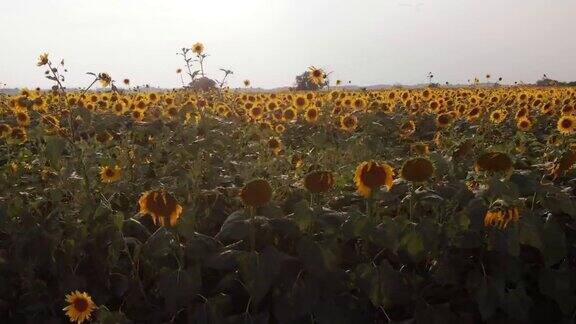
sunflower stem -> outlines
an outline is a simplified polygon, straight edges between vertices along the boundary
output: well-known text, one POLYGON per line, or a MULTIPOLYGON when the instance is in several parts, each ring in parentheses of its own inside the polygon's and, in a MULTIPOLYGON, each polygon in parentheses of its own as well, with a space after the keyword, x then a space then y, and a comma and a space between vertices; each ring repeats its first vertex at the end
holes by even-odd
POLYGON ((256 236, 255 217, 255 207, 248 207, 248 210, 250 218, 250 244, 251 252, 254 252, 256 247, 256 236))

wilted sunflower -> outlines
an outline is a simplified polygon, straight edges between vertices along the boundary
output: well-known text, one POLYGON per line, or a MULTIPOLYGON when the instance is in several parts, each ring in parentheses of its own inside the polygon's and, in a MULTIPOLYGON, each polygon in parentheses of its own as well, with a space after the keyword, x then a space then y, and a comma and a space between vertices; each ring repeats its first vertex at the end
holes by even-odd
POLYGON ((251 83, 250 80, 247 79, 243 81, 243 83, 245 87, 249 87, 251 83))
POLYGON ((557 180, 559 178, 564 175, 565 172, 571 169, 576 162, 576 150, 570 149, 563 154, 560 159, 557 160, 550 171, 550 175, 553 175, 553 180, 557 180))
POLYGON ((11 130, 10 135, 10 139, 17 142, 23 142, 27 141, 27 134, 26 129, 25 129, 21 127, 13 127, 11 130))
POLYGON ((401 131, 400 129, 401 134, 403 137, 407 137, 411 135, 415 132, 416 128, 416 124, 411 120, 407 120, 401 127, 401 131))
POLYGON ((560 117, 557 123, 557 128, 559 132, 565 135, 573 134, 576 130, 576 117, 569 115, 565 115, 560 117))
POLYGON ((408 181, 415 182, 423 182, 429 179, 434 173, 435 169, 433 163, 429 159, 421 157, 417 157, 408 160, 404 163, 402 167, 400 172, 400 176, 404 179, 408 181))
POLYGON ((358 121, 356 116, 354 115, 347 115, 345 116, 341 116, 340 121, 340 125, 341 129, 348 131, 352 131, 357 128, 358 121))
POLYGON ((478 172, 482 171, 495 172, 510 172, 513 168, 513 163, 510 157, 506 153, 498 152, 488 152, 483 154, 476 160, 475 165, 475 170, 478 172))
POLYGON ((127 78, 123 80, 123 83, 127 86, 131 85, 130 84, 130 80, 127 78))
POLYGON ((355 172, 354 180, 358 191, 361 194, 365 197, 369 197, 373 191, 385 185, 389 191, 393 184, 393 178, 394 172, 391 166, 385 163, 380 163, 373 161, 365 161, 359 164, 355 172))
POLYGON ((65 299, 69 306, 64 307, 63 310, 69 318, 70 322, 74 322, 81 323, 87 320, 89 320, 92 313, 97 307, 88 293, 84 292, 75 291, 66 295, 65 299))
POLYGON ((272 196, 272 188, 269 183, 269 182, 264 179, 255 179, 245 184, 240 193, 240 197, 245 205, 252 207, 260 207, 265 205, 271 200, 272 196))
POLYGON ((204 45, 202 43, 198 42, 192 46, 192 52, 198 55, 201 55, 203 53, 204 49, 204 45))
POLYGON ((107 73, 100 73, 98 76, 98 80, 101 86, 105 88, 106 87, 107 87, 111 84, 112 80, 111 76, 107 73))
POLYGON ((330 190, 334 184, 334 177, 332 172, 323 170, 316 170, 307 174, 304 179, 304 187, 311 193, 320 193, 325 192, 330 190))
POLYGON ((321 69, 317 68, 313 66, 309 67, 309 72, 308 77, 311 82, 317 85, 321 85, 324 84, 325 72, 321 69))
POLYGON ((111 183, 116 181, 120 179, 122 175, 122 169, 117 165, 115 166, 105 166, 100 168, 100 173, 101 181, 104 183, 111 183))
POLYGON ((518 222, 520 217, 520 213, 518 208, 509 206, 501 200, 496 200, 489 208, 485 216, 484 221, 485 226, 490 226, 497 227, 501 229, 505 229, 510 223, 514 222, 518 222))
POLYGON ((148 191, 142 194, 141 198, 139 200, 139 212, 142 214, 147 214, 151 216, 154 223, 155 224, 159 223, 162 227, 168 224, 172 226, 176 225, 177 222, 182 213, 182 207, 171 194, 164 190, 158 190, 154 191, 148 191))
POLYGON ((48 53, 44 53, 40 55, 38 59, 37 66, 42 66, 48 64, 49 60, 48 57, 48 53))

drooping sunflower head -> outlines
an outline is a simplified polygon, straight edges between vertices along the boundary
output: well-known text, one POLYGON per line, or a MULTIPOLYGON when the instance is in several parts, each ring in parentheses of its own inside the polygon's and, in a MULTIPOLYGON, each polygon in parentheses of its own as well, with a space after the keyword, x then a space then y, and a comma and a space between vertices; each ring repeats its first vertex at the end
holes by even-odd
POLYGON ((122 169, 117 165, 115 166, 105 166, 100 168, 100 177, 102 182, 105 183, 110 183, 118 181, 121 178, 122 174, 122 169))
POLYGON ((246 205, 250 207, 260 207, 265 205, 271 200, 272 196, 272 188, 268 181, 264 179, 255 179, 245 184, 240 193, 240 197, 244 203, 246 205))
POLYGON ((492 203, 489 208, 485 216, 484 221, 484 225, 487 227, 497 227, 501 229, 505 229, 510 223, 518 222, 520 218, 520 212, 518 207, 510 206, 505 202, 500 199, 492 203))
POLYGON ((101 86, 105 88, 106 87, 107 87, 111 84, 112 80, 111 76, 107 73, 103 73, 105 72, 98 74, 98 80, 101 86))
POLYGON ((80 324, 90 319, 92 313, 97 307, 88 293, 84 292, 75 291, 66 295, 65 299, 68 304, 63 310, 69 318, 71 322, 76 322, 80 324))
POLYGON ((172 226, 176 225, 177 222, 182 213, 182 207, 171 194, 164 190, 157 190, 153 191, 148 191, 142 194, 141 198, 139 200, 139 213, 150 215, 155 225, 158 223, 162 226, 168 225, 172 226))
POLYGON ((419 183, 427 181, 434 173, 435 169, 433 163, 429 159, 422 157, 418 157, 407 160, 402 167, 400 172, 400 176, 404 179, 411 182, 419 183))
POLYGON ((388 190, 392 187, 394 172, 391 166, 385 163, 380 163, 373 161, 365 161, 359 164, 356 169, 354 179, 358 192, 365 197, 369 197, 373 191, 378 189, 383 186, 386 186, 388 190))
POLYGON ((282 144, 283 146, 281 139, 277 137, 272 137, 268 140, 267 145, 268 147, 273 153, 278 154, 282 149, 282 144))
POLYGON ((243 81, 243 83, 245 87, 249 87, 251 83, 250 80, 247 79, 243 81))
POLYGON ((332 172, 323 170, 316 170, 307 174, 304 179, 304 187, 311 193, 319 193, 326 192, 330 190, 334 184, 334 177, 332 172))
POLYGON ((444 113, 437 115, 436 122, 437 127, 442 128, 444 128, 450 125, 453 119, 453 116, 449 113, 444 113))
POLYGON ((476 160, 475 164, 475 168, 477 172, 483 171, 492 172, 508 172, 513 170, 513 163, 511 159, 508 154, 501 152, 488 152, 483 154, 476 160))
POLYGON ((43 66, 47 64, 48 64, 48 53, 42 53, 39 57, 38 59, 37 66, 43 66))

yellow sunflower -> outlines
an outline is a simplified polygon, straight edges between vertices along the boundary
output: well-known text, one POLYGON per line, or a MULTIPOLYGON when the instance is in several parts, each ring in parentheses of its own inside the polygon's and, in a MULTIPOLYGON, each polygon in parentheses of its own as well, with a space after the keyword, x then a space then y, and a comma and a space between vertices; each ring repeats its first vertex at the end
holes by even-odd
POLYGON ((312 66, 309 69, 308 77, 311 82, 317 85, 323 85, 324 83, 325 74, 323 70, 312 66))
POLYGON ((65 299, 69 306, 64 307, 63 310, 70 319, 71 322, 81 323, 87 320, 89 320, 92 313, 97 307, 88 293, 84 292, 75 291, 66 295, 65 299))
POLYGON ((345 116, 341 116, 340 121, 340 125, 343 130, 349 131, 353 131, 357 127, 358 121, 356 116, 354 115, 347 115, 345 116))
POLYGON ((388 190, 392 187, 394 172, 391 166, 385 163, 380 163, 373 161, 365 161, 359 164, 355 172, 354 179, 358 192, 365 197, 370 197, 372 191, 384 186, 386 186, 388 190))
POLYGON ((565 115, 560 117, 557 123, 557 128, 559 132, 565 135, 573 134, 576 130, 576 117, 569 115, 565 115))
POLYGON ((105 183, 110 183, 118 181, 121 178, 122 174, 122 169, 117 165, 115 166, 105 166, 100 168, 100 177, 102 182, 105 183))
POLYGON ((497 227, 501 229, 505 229, 509 224, 514 222, 518 222, 520 218, 520 213, 518 208, 509 206, 501 200, 496 200, 489 208, 485 216, 484 221, 485 226, 490 226, 497 227))
POLYGON ((139 212, 142 214, 147 214, 151 216, 154 224, 158 223, 162 226, 168 224, 172 226, 176 225, 177 222, 182 213, 182 207, 171 194, 164 190, 158 190, 154 191, 148 191, 142 194, 141 198, 139 200, 139 212))

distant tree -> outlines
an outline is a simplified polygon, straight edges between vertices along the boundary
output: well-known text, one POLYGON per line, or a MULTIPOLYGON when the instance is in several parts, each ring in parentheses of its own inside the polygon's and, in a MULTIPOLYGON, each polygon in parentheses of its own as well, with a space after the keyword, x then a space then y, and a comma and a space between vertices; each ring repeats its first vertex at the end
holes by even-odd
POLYGON ((307 71, 297 76, 296 77, 296 85, 295 90, 315 91, 320 89, 328 85, 328 80, 327 80, 322 84, 319 85, 312 82, 309 77, 309 71, 307 71))

